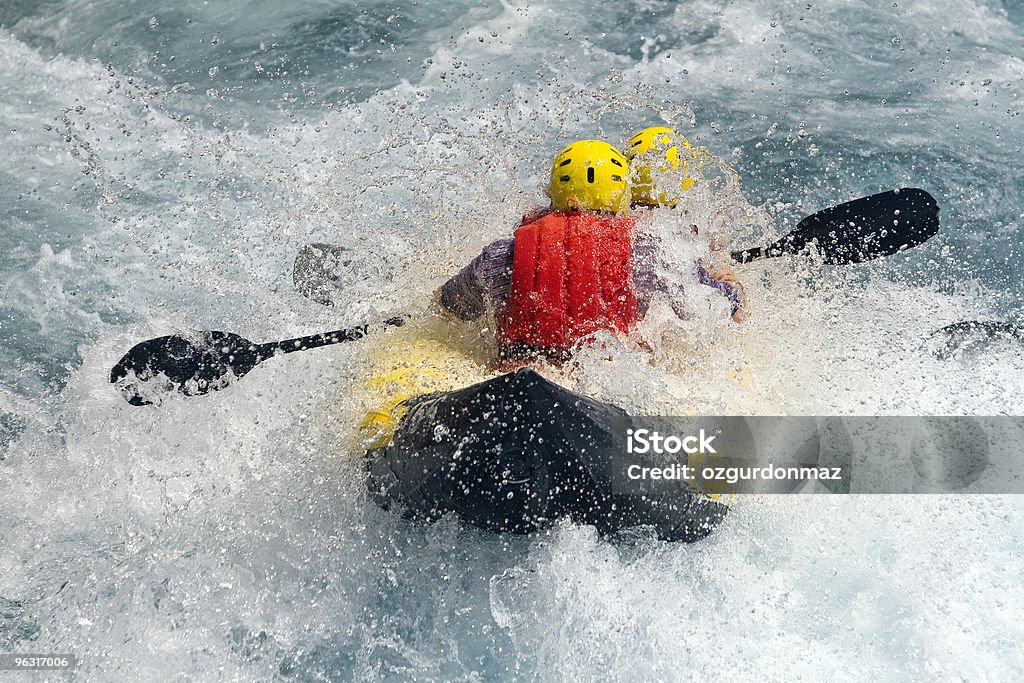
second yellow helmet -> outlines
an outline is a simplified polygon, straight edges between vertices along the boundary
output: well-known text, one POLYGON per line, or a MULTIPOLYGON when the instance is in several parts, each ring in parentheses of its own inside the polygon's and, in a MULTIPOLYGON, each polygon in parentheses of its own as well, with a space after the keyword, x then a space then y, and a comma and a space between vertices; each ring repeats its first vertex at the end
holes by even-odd
POLYGON ((654 126, 640 131, 630 139, 627 153, 631 166, 632 191, 631 202, 636 205, 655 206, 675 206, 680 200, 680 195, 694 185, 694 178, 689 175, 693 152, 686 138, 670 128, 654 126), (682 192, 674 192, 675 178, 679 178, 678 182, 682 192))
POLYGON ((553 209, 557 211, 583 210, 622 213, 628 209, 630 198, 628 179, 629 174, 628 161, 615 147, 606 142, 598 140, 580 140, 569 145, 558 154, 552 163, 549 192, 553 209))

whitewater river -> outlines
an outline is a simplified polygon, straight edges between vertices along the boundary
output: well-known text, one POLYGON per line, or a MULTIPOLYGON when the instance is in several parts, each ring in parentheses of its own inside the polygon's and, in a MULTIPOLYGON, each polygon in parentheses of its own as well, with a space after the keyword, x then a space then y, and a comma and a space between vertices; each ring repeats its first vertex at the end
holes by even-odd
MULTIPOLYGON (((617 348, 583 356, 574 388, 633 409, 665 413, 844 415, 1024 415, 1024 346, 1000 343, 943 361, 925 351, 931 331, 960 320, 1024 321, 1024 177, 1020 172, 1024 134, 1024 8, 991 0, 915 2, 562 2, 181 0, 0 0, 0 646, 0 652, 74 653, 79 681, 227 680, 1020 680, 1024 675, 1024 497, 1012 494, 771 496, 742 499, 717 532, 695 545, 667 545, 644 535, 615 543, 568 523, 535 537, 501 537, 466 528, 453 519, 423 526, 377 508, 367 497, 355 438, 369 339, 269 360, 226 391, 141 408, 128 405, 107 381, 111 365, 136 342, 185 329, 220 329, 264 342, 424 311, 433 289, 489 241, 509 234, 522 212, 542 202, 551 156, 574 138, 601 137, 620 145, 647 124, 673 125, 739 175, 714 196, 697 187, 690 211, 737 248, 766 242, 823 207, 896 187, 924 187, 941 205, 941 234, 906 254, 857 266, 829 267, 792 257, 735 267, 752 303, 748 322, 729 323, 712 297, 696 294, 686 323, 652 315, 643 331, 651 353, 617 348), (309 242, 341 243, 359 268, 330 308, 300 295, 291 282, 294 257, 309 242)), ((1024 475, 1024 428, 992 453, 1004 484, 1024 475)), ((922 490, 892 474, 888 491, 922 490)), ((48 672, 17 680, 66 680, 71 674, 48 672)))

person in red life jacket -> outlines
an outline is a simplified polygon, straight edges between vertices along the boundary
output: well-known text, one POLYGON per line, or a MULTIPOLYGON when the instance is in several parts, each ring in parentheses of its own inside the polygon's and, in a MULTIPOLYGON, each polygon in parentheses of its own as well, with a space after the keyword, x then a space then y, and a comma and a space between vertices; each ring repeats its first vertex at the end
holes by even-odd
MULTIPOLYGON (((550 208, 524 216, 512 239, 498 240, 485 247, 481 254, 438 289, 436 299, 443 311, 463 320, 477 320, 490 309, 496 313, 498 346, 503 360, 522 361, 543 358, 559 364, 571 357, 574 348, 601 330, 629 335, 646 311, 654 294, 663 292, 678 300, 681 294, 656 276, 653 259, 642 253, 638 259, 636 218, 628 215, 630 198, 628 161, 614 146, 599 140, 580 140, 564 148, 553 161, 549 186, 550 208)), ((711 278, 707 281, 735 301, 739 295, 729 284, 711 278)))

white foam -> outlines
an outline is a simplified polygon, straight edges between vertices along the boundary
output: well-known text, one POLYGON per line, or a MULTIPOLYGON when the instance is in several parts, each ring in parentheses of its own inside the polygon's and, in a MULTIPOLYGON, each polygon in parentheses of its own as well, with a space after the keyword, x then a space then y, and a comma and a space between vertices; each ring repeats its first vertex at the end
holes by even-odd
MULTIPOLYGON (((32 30, 67 55, 49 55, 14 38, 0 36, 0 119, 19 133, 4 147, 10 167, 86 226, 67 244, 30 242, 37 225, 21 223, 27 267, 4 276, 42 345, 59 343, 70 330, 81 345, 60 356, 68 383, 50 390, 26 361, 23 382, 0 391, 0 407, 26 424, 0 463, 0 596, 5 600, 0 639, 40 631, 15 647, 78 653, 85 679, 150 680, 176 675, 262 681, 273 677, 472 679, 687 678, 1014 679, 1024 668, 1020 652, 1021 505, 1015 497, 949 496, 766 498, 745 500, 713 536, 694 546, 667 546, 644 536, 616 546, 572 524, 528 539, 490 536, 447 520, 428 526, 402 521, 365 498, 360 457, 344 445, 357 415, 346 396, 360 342, 269 360, 230 388, 201 398, 174 397, 157 408, 129 407, 106 381, 112 363, 139 340, 197 327, 221 328, 263 342, 422 309, 434 287, 490 240, 507 235, 524 208, 537 200, 551 151, 574 137, 626 138, 640 122, 671 120, 721 156, 780 121, 776 141, 807 117, 810 138, 794 136, 789 148, 802 157, 856 119, 864 150, 845 150, 827 178, 796 177, 790 199, 810 211, 862 191, 864 155, 910 142, 950 149, 986 138, 985 129, 957 138, 948 122, 975 109, 952 78, 958 62, 994 65, 996 80, 1009 79, 1019 65, 1009 55, 987 61, 960 46, 949 64, 933 50, 913 64, 916 100, 901 109, 880 107, 877 80, 858 73, 878 22, 866 20, 847 33, 848 13, 821 8, 783 13, 752 0, 720 10, 715 3, 679 5, 636 62, 630 45, 610 46, 586 11, 566 3, 507 4, 422 39, 433 65, 360 103, 277 113, 241 98, 231 102, 152 78, 143 65, 135 76, 74 54, 92 39, 72 22, 44 21, 32 30), (396 263, 397 280, 359 282, 338 308, 321 308, 291 291, 291 261, 302 243, 337 241, 396 263), (693 110, 716 98, 729 102, 751 122, 693 110), (808 22, 841 43, 823 58, 808 22), (848 81, 871 94, 865 101, 838 97, 848 81), (220 115, 257 119, 257 111, 274 125, 217 120, 220 115), (814 76, 831 61, 844 68, 831 78, 814 76)), ((981 357, 939 362, 918 351, 929 331, 956 320, 998 317, 995 292, 967 285, 951 293, 909 282, 900 261, 833 270, 790 258, 736 268, 752 302, 749 321, 730 323, 718 296, 693 284, 693 319, 676 322, 664 310, 647 324, 655 355, 612 344, 583 354, 574 387, 623 405, 659 412, 902 414, 1022 414, 1024 386, 1020 349, 1002 348, 981 357)), ((1020 32, 988 5, 942 3, 902 23, 945 38, 948 18, 991 51, 1020 32)), ((255 8, 295 19, 278 4, 195 10, 223 36, 258 32, 255 8)), ((759 211, 726 224, 735 247, 752 246, 784 230, 759 211)), ((1011 448, 994 453, 995 476, 1017 476, 1011 448)), ((1003 145, 977 148, 996 164, 1007 155, 1003 145)), ((702 221, 714 221, 714 203, 695 207, 702 221)), ((670 254, 681 264, 694 256, 683 244, 670 254)), ((593 9, 611 21, 623 7, 593 9)))

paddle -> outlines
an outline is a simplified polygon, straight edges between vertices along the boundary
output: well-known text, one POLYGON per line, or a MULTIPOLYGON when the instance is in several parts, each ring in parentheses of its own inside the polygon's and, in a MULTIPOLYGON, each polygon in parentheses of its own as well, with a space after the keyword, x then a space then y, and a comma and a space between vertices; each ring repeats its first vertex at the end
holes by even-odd
MULTIPOLYGON (((276 342, 257 344, 233 333, 217 331, 203 331, 185 335, 163 336, 139 343, 120 359, 110 372, 110 382, 118 385, 127 402, 137 406, 158 403, 166 392, 177 391, 187 396, 201 395, 227 386, 232 380, 243 376, 261 362, 280 353, 288 353, 356 340, 366 335, 370 325, 355 327, 276 342)), ((387 326, 402 326, 405 318, 395 317, 382 322, 387 326)))
POLYGON ((965 352, 976 350, 995 342, 1012 340, 1024 343, 1024 325, 997 321, 962 321, 945 326, 931 333, 928 338, 928 350, 937 358, 947 360, 965 352))
MULTIPOLYGON (((134 405, 146 405, 159 401, 162 394, 175 390, 187 396, 200 395, 225 387, 235 378, 243 376, 259 363, 274 355, 350 341, 366 336, 368 325, 278 342, 257 344, 232 333, 211 331, 161 337, 143 342, 132 348, 112 369, 109 381, 119 384, 126 399, 134 405)), ((732 258, 741 263, 788 254, 803 254, 813 245, 826 264, 850 264, 897 253, 922 243, 937 233, 939 225, 939 209, 933 197, 922 189, 908 188, 881 193, 828 208, 803 219, 793 231, 770 245, 733 252, 732 258)), ((301 252, 296 262, 295 281, 301 292, 322 303, 330 303, 329 288, 350 276, 357 276, 354 260, 349 259, 344 248, 325 244, 315 244, 301 252), (313 289, 312 280, 321 272, 328 273, 320 289, 313 289), (324 271, 317 259, 321 259, 330 266, 324 271)), ((391 318, 384 325, 402 325, 403 318, 391 318)))
POLYGON ((767 246, 732 252, 733 261, 747 263, 757 259, 805 253, 813 246, 824 262, 833 265, 852 264, 894 254, 921 244, 937 233, 939 228, 939 208, 934 198, 926 191, 915 188, 903 188, 862 198, 822 210, 803 219, 793 231, 767 246))

